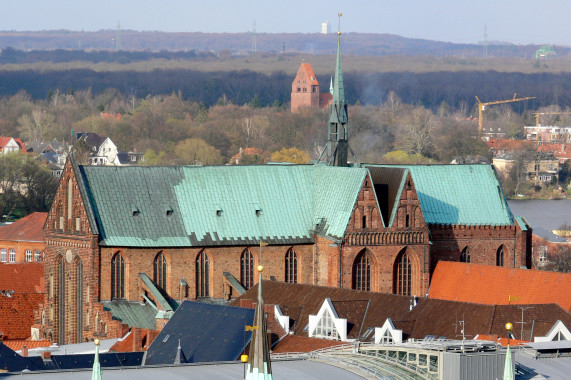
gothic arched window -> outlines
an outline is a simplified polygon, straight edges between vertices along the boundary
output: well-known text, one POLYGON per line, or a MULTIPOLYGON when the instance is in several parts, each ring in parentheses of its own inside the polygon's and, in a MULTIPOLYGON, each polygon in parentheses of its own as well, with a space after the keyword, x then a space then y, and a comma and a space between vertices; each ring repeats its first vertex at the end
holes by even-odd
POLYGON ((297 254, 292 248, 287 251, 285 258, 285 282, 292 283, 297 283, 297 275, 298 271, 297 254))
POLYGON ((116 253, 113 257, 111 263, 111 299, 121 298, 125 298, 125 263, 123 258, 120 253, 116 253))
POLYGON ((370 291, 371 277, 371 268, 369 257, 364 249, 355 259, 353 265, 352 284, 352 288, 357 290, 370 291))
POLYGON ((79 258, 76 262, 76 319, 77 323, 76 328, 76 342, 81 344, 83 335, 83 267, 82 263, 79 258))
POLYGON ((254 283, 254 263, 253 256, 249 249, 247 249, 242 253, 240 261, 241 263, 240 277, 241 283, 246 290, 252 287, 254 283))
POLYGON ((65 344, 65 311, 66 307, 65 299, 66 301, 65 267, 65 259, 62 255, 59 260, 59 263, 57 271, 58 276, 57 281, 58 290, 57 288, 58 322, 58 344, 65 344))
POLYGON ((162 252, 155 256, 154 263, 154 280, 158 287, 165 291, 166 291, 167 277, 167 265, 166 258, 162 252))
POLYGON ((503 245, 499 247, 496 254, 496 266, 504 266, 504 247, 503 245))
POLYGON ((201 251, 197 256, 196 261, 196 297, 209 297, 209 259, 207 254, 205 251, 201 251))
POLYGON ((397 256, 394 266, 394 293, 401 295, 411 295, 411 288, 412 268, 410 260, 405 249, 397 256))
POLYGON ((462 251, 460 254, 460 262, 470 263, 471 261, 470 252, 468 247, 466 246, 462 251))

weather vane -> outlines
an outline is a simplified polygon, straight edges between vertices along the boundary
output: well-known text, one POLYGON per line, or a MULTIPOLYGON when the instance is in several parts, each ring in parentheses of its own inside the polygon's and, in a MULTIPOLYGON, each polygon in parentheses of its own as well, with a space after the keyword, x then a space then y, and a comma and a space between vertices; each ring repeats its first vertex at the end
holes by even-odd
POLYGON ((341 21, 342 14, 340 11, 338 14, 339 21, 338 22, 338 30, 337 34, 340 35, 341 33, 340 25, 341 21))

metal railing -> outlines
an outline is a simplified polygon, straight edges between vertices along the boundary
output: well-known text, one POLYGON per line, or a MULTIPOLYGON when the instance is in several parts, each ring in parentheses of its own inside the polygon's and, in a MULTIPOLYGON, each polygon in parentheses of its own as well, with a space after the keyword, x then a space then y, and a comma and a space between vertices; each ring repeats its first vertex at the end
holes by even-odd
POLYGON ((272 354, 272 359, 305 359, 322 361, 331 363, 337 366, 344 367, 348 369, 352 368, 370 375, 379 379, 387 379, 404 380, 415 379, 431 380, 438 379, 438 369, 428 366, 424 367, 390 355, 380 354, 376 351, 372 351, 368 354, 361 353, 360 349, 379 345, 370 342, 362 342, 357 345, 353 344, 343 344, 316 350, 308 353, 286 353, 272 354), (429 368, 435 371, 434 373, 429 373, 429 368))

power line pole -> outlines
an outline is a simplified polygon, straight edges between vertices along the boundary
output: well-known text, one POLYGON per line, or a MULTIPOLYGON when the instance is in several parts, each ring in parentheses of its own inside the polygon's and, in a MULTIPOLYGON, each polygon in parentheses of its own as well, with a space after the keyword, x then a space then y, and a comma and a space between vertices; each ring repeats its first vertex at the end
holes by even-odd
POLYGON ((484 32, 484 58, 487 58, 488 56, 488 38, 487 29, 487 25, 485 25, 484 32))
POLYGON ((255 55, 257 50, 257 41, 256 26, 256 22, 254 19, 253 26, 252 45, 252 55, 255 55))

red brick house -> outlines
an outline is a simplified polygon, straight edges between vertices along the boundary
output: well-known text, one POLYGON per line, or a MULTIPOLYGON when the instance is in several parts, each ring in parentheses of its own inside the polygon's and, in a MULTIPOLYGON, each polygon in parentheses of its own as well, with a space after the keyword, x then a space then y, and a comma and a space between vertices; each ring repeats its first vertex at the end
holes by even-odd
POLYGON ((48 213, 42 212, 35 212, 11 224, 0 227, 0 262, 18 263, 29 262, 42 262, 45 249, 44 236, 43 229, 48 213))

